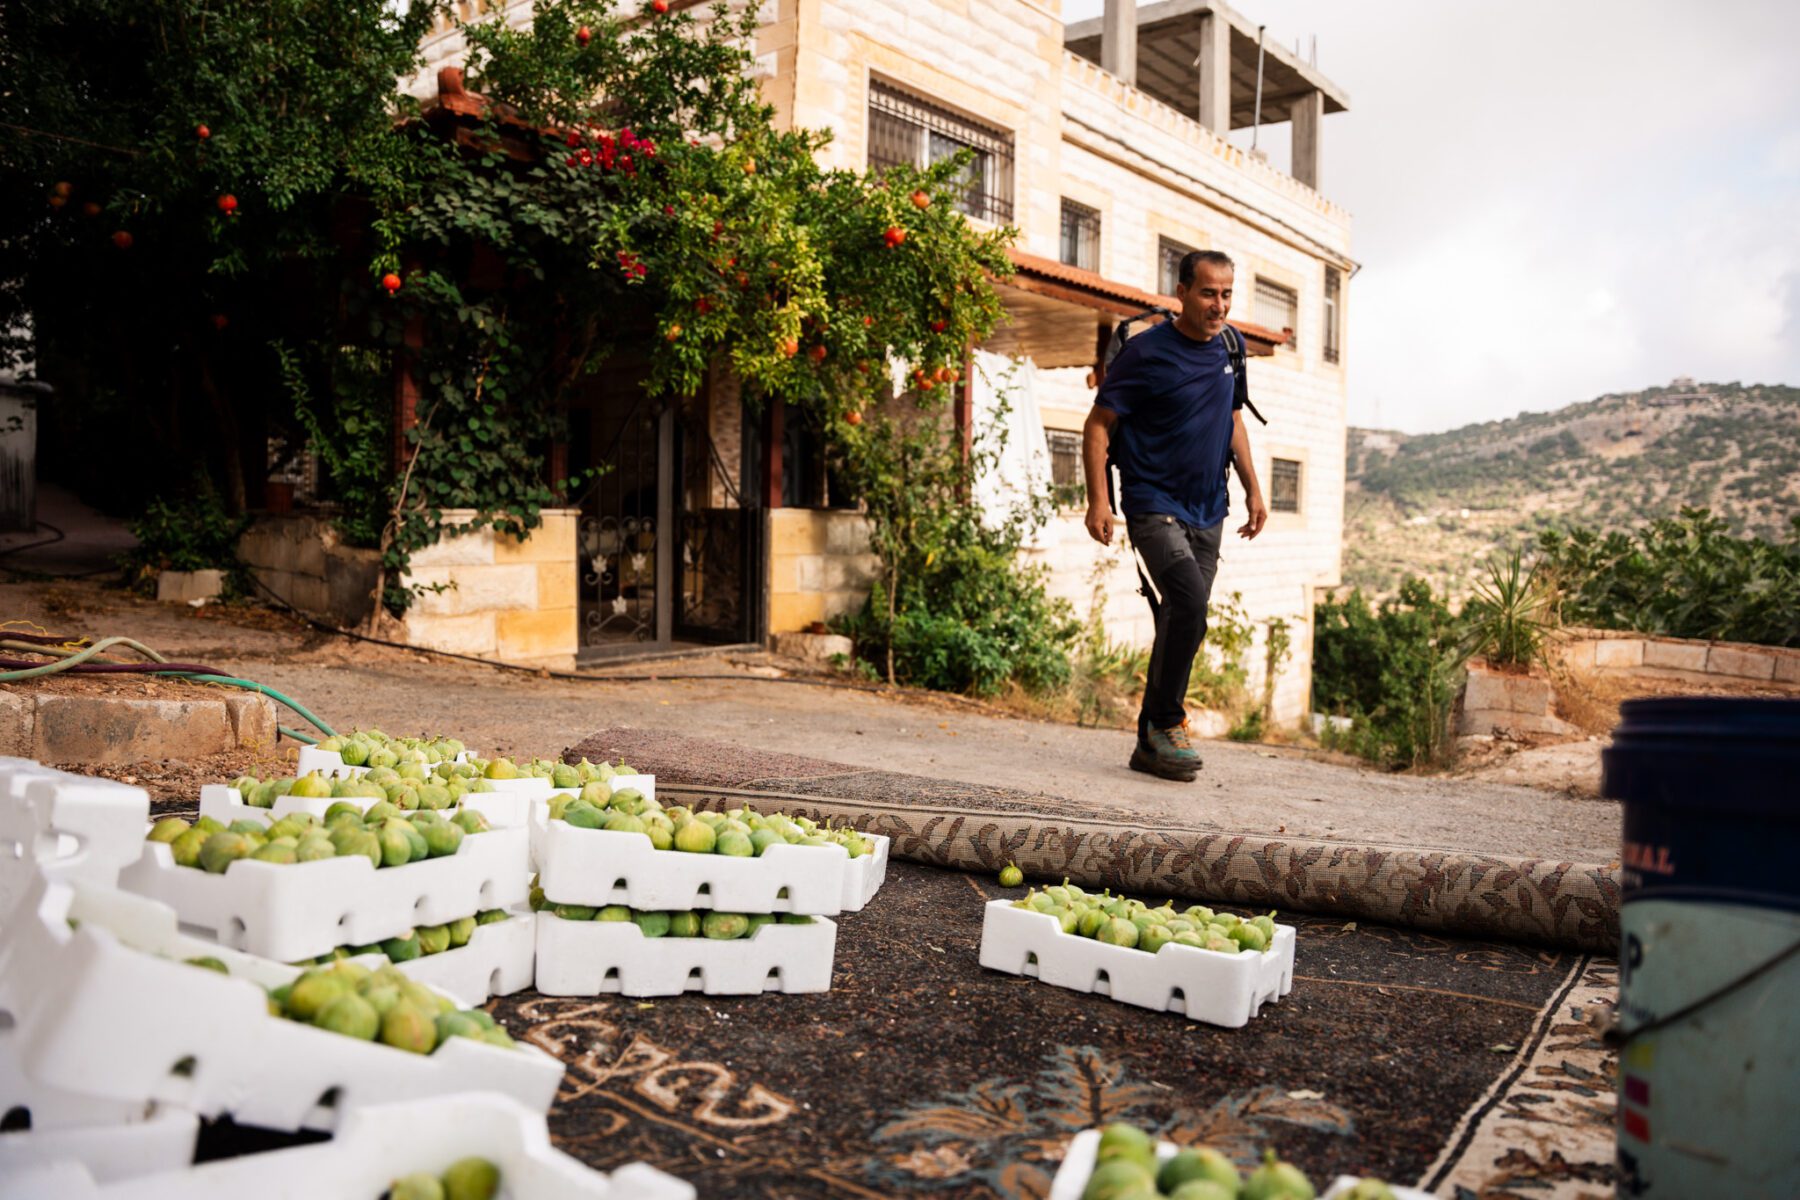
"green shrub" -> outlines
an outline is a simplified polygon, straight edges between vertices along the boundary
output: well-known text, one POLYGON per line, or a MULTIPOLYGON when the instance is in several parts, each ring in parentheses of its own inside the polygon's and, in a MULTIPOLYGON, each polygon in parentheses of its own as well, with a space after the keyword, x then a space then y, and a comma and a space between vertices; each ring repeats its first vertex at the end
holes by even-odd
POLYGON ((1705 509, 1683 508, 1678 517, 1654 520, 1630 535, 1617 532, 1604 535, 1583 527, 1546 531, 1538 538, 1539 565, 1554 585, 1560 619, 1568 623, 1688 638, 1715 639, 1778 646, 1800 646, 1800 516, 1791 517, 1787 539, 1781 543, 1731 535, 1728 525, 1705 509))
POLYGON ((1313 710, 1353 718, 1351 730, 1340 734, 1327 730, 1326 743, 1388 766, 1407 767, 1440 761, 1448 745, 1448 716, 1457 690, 1463 657, 1457 645, 1459 629, 1447 606, 1424 581, 1408 576, 1397 595, 1372 608, 1359 588, 1343 601, 1326 601, 1315 607, 1313 710))
POLYGON ((171 498, 163 496, 150 501, 142 515, 128 524, 129 531, 138 539, 138 545, 120 558, 134 584, 141 584, 163 570, 190 571, 209 569, 238 570, 239 562, 236 552, 237 540, 249 523, 248 516, 230 516, 218 492, 202 477, 188 493, 171 498))
POLYGON ((1494 666, 1527 665, 1542 658, 1544 636, 1548 629, 1549 596, 1537 563, 1525 569, 1520 551, 1514 550, 1508 558, 1491 557, 1485 565, 1485 575, 1474 583, 1474 594, 1465 604, 1460 614, 1465 628, 1464 653, 1483 657, 1494 666))

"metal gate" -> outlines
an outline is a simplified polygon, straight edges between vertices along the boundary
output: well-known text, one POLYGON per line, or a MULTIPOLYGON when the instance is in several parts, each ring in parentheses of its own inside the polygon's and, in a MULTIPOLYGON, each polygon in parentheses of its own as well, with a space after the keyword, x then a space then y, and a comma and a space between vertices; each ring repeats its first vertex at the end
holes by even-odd
POLYGON ((760 512, 752 508, 757 491, 747 478, 755 466, 754 423, 743 418, 735 393, 724 410, 711 403, 712 389, 678 402, 652 400, 632 378, 628 386, 602 385, 571 411, 571 466, 604 463, 607 469, 582 496, 578 543, 581 602, 581 657, 584 661, 679 649, 686 644, 744 644, 759 638, 763 562, 760 512))

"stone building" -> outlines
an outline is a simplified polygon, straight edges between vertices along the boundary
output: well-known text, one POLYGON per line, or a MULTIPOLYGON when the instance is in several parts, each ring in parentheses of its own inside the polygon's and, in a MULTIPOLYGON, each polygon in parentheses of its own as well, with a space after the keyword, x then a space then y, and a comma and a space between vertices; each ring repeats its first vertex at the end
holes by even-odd
MULTIPOLYGON (((1350 216, 1319 191, 1318 149, 1324 115, 1347 109, 1345 92, 1219 0, 1107 0, 1104 17, 1065 25, 1056 0, 765 0, 756 54, 763 89, 784 123, 833 130, 828 165, 858 168, 929 161, 967 147, 975 152, 964 209, 972 221, 1017 226, 1016 275, 1001 290, 1012 319, 976 355, 982 370, 959 399, 977 430, 999 389, 1011 394, 1012 456, 1024 471, 1079 485, 1079 429, 1092 400, 1091 373, 1115 322, 1157 303, 1173 307, 1173 266, 1189 248, 1224 249, 1239 264, 1232 321, 1248 334, 1251 394, 1270 424, 1250 426, 1257 470, 1273 510, 1267 530, 1254 544, 1227 537, 1215 600, 1239 592, 1250 623, 1288 622, 1293 648, 1273 687, 1276 719, 1294 722, 1307 708, 1314 593, 1340 580, 1346 425, 1344 314, 1348 298, 1350 216), (1291 122, 1291 160, 1287 170, 1227 140, 1233 129, 1291 122), (1029 364, 1001 375, 1009 358, 1029 364)), ((711 520, 704 537, 738 536, 738 565, 749 578, 738 625, 747 642, 807 627, 860 603, 872 565, 855 511, 836 507, 804 437, 780 425, 748 430, 729 386, 718 384, 660 433, 663 472, 695 438, 711 439, 706 461, 675 484, 625 471, 629 512, 584 514, 581 527, 623 563, 631 557, 621 522, 711 520), (722 524, 717 513, 734 504, 745 511, 722 524), (747 464, 760 443, 763 471, 747 464)), ((1073 506, 1053 520, 1030 551, 1084 616, 1098 599, 1109 637, 1145 644, 1151 626, 1129 558, 1091 543, 1073 506)), ((656 547, 636 555, 640 571, 662 565, 663 616, 636 617, 638 642, 666 646, 683 641, 680 610, 694 599, 667 572, 696 558, 679 531, 666 529, 656 547)), ((462 54, 461 34, 447 27, 429 42, 419 89, 462 54)), ((583 600, 585 613, 621 604, 623 593, 583 600)), ((1243 509, 1233 482, 1231 529, 1243 509)), ((492 6, 467 0, 465 20, 492 6)))

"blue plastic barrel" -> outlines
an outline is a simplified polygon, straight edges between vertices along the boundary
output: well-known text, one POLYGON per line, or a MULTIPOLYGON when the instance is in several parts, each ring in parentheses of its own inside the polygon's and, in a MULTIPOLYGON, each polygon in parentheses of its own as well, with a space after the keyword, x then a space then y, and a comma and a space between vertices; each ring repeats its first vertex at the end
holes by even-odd
POLYGON ((1735 1200, 1792 1200, 1800 1195, 1800 701, 1694 697, 1628 701, 1603 762, 1602 793, 1623 802, 1619 1105, 1617 1130, 1618 1196, 1678 1200, 1731 1196, 1735 1200))

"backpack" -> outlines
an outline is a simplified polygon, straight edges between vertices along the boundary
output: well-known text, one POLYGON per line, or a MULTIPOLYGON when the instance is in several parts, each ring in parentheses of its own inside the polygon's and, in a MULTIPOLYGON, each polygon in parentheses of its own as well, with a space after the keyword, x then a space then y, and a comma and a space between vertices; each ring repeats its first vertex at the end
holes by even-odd
MULTIPOLYGON (((1176 314, 1162 306, 1153 306, 1120 322, 1114 329, 1103 357, 1103 368, 1109 368, 1126 343, 1128 327, 1153 316, 1160 316, 1169 321, 1176 320, 1176 314)), ((1236 379, 1245 379, 1247 351, 1241 336, 1235 328, 1226 323, 1222 331, 1230 365, 1236 379)), ((1262 425, 1268 425, 1267 420, 1247 397, 1244 406, 1262 425)))

